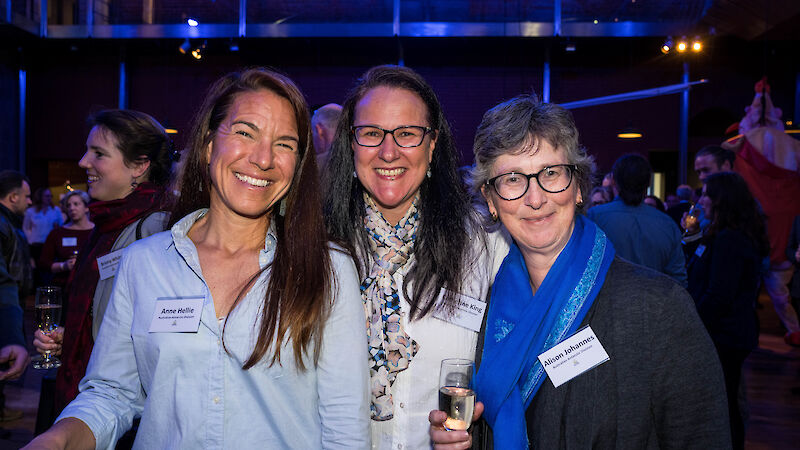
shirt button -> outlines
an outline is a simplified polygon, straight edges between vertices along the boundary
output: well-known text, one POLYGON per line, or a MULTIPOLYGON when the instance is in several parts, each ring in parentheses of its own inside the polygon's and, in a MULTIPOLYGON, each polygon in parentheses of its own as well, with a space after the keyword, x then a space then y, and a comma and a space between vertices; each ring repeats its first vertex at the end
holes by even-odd
POLYGON ((397 448, 400 449, 404 448, 403 447, 403 446, 402 444, 398 444, 397 448))
POLYGON ((404 408, 404 404, 402 401, 399 405, 400 408, 404 408))
POLYGON ((216 395, 213 399, 213 401, 215 404, 219 404, 220 400, 221 399, 217 396, 216 395))

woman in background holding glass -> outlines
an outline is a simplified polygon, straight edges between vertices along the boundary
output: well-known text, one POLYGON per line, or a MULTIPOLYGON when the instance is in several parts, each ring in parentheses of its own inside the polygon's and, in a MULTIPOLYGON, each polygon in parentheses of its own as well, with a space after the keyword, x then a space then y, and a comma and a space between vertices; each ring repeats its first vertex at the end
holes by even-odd
POLYGON ((45 242, 39 262, 40 267, 53 273, 51 284, 63 288, 66 284, 68 277, 75 265, 78 252, 87 241, 94 225, 90 220, 88 214, 89 210, 88 205, 90 201, 88 194, 80 190, 74 190, 63 196, 62 203, 69 219, 67 223, 61 227, 54 229, 48 236, 45 242))
MULTIPOLYGON (((541 103, 533 96, 519 96, 487 111, 476 133, 473 188, 486 199, 490 221, 499 221, 515 240, 494 281, 477 357, 479 365, 475 381, 477 399, 484 403, 485 432, 475 436, 478 447, 503 449, 608 448, 729 448, 721 372, 710 341, 697 316, 688 293, 670 278, 616 257, 611 243, 597 226, 581 215, 590 191, 593 161, 578 144, 578 133, 570 112, 557 105, 541 103), (537 357, 579 331, 588 337, 544 361, 553 369, 557 360, 581 374, 558 386, 537 357), (597 351, 603 348, 609 358, 589 361, 579 358, 590 347, 597 351)), ((471 439, 466 431, 444 431, 445 413, 435 410, 430 414, 432 439, 443 448, 469 448, 471 439)))
POLYGON ((84 376, 91 352, 113 288, 117 265, 111 264, 126 246, 138 239, 162 231, 166 224, 167 213, 159 212, 166 201, 164 187, 170 179, 171 157, 170 140, 164 129, 153 117, 141 112, 130 110, 103 110, 89 118, 91 129, 86 144, 86 151, 78 165, 87 171, 89 196, 94 200, 89 206, 90 216, 96 225, 87 242, 78 255, 66 292, 63 327, 46 336, 40 330, 35 333, 34 345, 41 354, 49 350, 54 355, 61 355, 62 366, 56 374, 55 408, 57 413, 78 394, 78 383, 84 376))
POLYGON ((434 91, 420 75, 407 67, 379 66, 367 71, 346 98, 327 167, 325 217, 330 235, 354 247, 361 279, 361 294, 366 315, 369 346, 372 448, 428 448, 427 413, 437 407, 440 364, 444 358, 473 358, 479 323, 472 328, 458 321, 455 314, 462 303, 482 305, 492 276, 487 246, 502 257, 502 243, 484 237, 457 171, 458 157, 447 122, 434 91))
POLYGON ((290 79, 264 68, 226 75, 213 84, 196 117, 179 185, 181 194, 172 212, 172 229, 132 245, 125 251, 108 311, 77 399, 70 404, 52 429, 30 446, 112 448, 137 415, 142 418, 133 448, 152 449, 175 448, 327 448, 360 449, 368 447, 367 378, 363 317, 354 262, 341 248, 329 245, 319 213, 321 206, 308 109, 302 94, 290 79))

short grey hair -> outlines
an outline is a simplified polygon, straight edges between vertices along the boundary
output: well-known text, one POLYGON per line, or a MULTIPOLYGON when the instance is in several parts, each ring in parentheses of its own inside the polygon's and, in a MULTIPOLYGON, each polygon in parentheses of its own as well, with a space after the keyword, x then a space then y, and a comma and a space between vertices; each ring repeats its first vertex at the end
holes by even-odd
POLYGON ((335 131, 337 124, 342 112, 342 108, 339 104, 331 103, 323 106, 314 111, 311 120, 311 126, 313 127, 318 124, 321 124, 328 129, 332 131, 335 131))
POLYGON ((491 169, 497 158, 505 154, 517 155, 537 150, 540 140, 545 140, 557 150, 564 150, 568 164, 575 164, 577 168, 573 175, 574 181, 578 183, 583 201, 578 207, 577 213, 583 213, 589 201, 593 175, 595 168, 594 160, 578 142, 578 132, 571 113, 559 105, 541 102, 535 94, 521 95, 496 106, 485 113, 476 133, 473 149, 475 157, 475 167, 472 172, 471 189, 476 196, 480 196, 480 189, 490 177, 491 169))
POLYGON ((69 199, 73 196, 79 196, 87 207, 90 202, 90 197, 85 191, 75 189, 66 193, 61 200, 62 207, 66 210, 66 206, 69 199))

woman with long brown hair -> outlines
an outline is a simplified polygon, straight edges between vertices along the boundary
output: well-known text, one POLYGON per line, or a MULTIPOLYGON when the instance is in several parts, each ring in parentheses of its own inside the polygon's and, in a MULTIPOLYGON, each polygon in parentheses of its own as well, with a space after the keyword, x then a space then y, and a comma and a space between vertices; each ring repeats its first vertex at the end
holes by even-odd
POLYGON ((265 69, 252 69, 223 76, 211 88, 195 120, 186 161, 178 184, 181 194, 172 212, 172 229, 131 246, 123 258, 111 303, 78 398, 65 409, 56 425, 41 438, 54 446, 111 447, 136 416, 142 416, 134 447, 143 448, 365 448, 368 444, 366 340, 355 266, 349 255, 328 243, 320 213, 320 196, 307 106, 300 90, 286 77, 265 69))

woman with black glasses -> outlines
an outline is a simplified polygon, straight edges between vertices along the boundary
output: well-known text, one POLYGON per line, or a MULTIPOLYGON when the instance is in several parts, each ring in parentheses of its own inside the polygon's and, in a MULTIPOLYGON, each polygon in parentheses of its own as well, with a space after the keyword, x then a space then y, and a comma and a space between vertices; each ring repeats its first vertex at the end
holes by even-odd
POLYGON ((332 146, 326 183, 325 216, 331 237, 348 243, 356 252, 367 324, 370 372, 372 447, 377 448, 427 448, 431 445, 427 429, 429 410, 436 408, 440 362, 446 358, 473 358, 479 324, 471 324, 459 319, 459 309, 471 304, 481 309, 492 277, 489 253, 504 256, 504 243, 485 239, 457 171, 458 158, 447 123, 435 93, 420 75, 407 67, 381 66, 368 70, 347 97, 332 146))
MULTIPOLYGON (((488 208, 487 220, 500 222, 514 241, 495 278, 476 358, 479 365, 475 380, 477 400, 484 404, 482 434, 474 436, 479 448, 513 449, 598 448, 730 448, 722 375, 712 344, 695 311, 690 297, 678 283, 660 273, 619 259, 602 230, 583 216, 584 200, 589 198, 593 161, 578 144, 578 133, 570 112, 556 105, 541 103, 533 96, 520 96, 487 111, 477 131, 474 148, 476 164, 471 187, 482 194, 488 208)), ((443 448, 469 448, 471 436, 465 431, 447 431, 443 429, 444 411, 430 413, 432 439, 443 448)))

